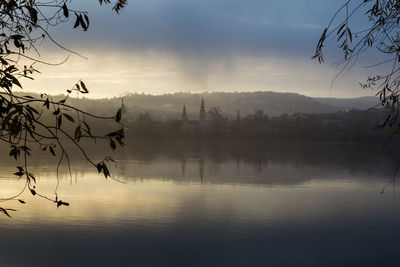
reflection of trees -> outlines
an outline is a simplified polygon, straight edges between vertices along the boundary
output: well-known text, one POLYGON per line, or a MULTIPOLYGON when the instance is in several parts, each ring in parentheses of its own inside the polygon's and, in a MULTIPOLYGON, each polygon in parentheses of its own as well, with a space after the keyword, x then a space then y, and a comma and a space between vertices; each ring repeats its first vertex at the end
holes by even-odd
MULTIPOLYGON (((333 168, 338 168, 352 172, 358 172, 360 171, 373 173, 377 171, 373 166, 385 166, 389 169, 396 164, 395 159, 385 152, 380 145, 368 144, 325 143, 319 142, 242 142, 236 141, 232 142, 228 141, 196 141, 188 140, 184 141, 158 140, 150 140, 137 140, 129 143, 122 156, 126 159, 138 161, 154 162, 161 158, 176 160, 181 163, 179 169, 181 173, 182 164, 186 162, 185 169, 185 174, 188 170, 187 167, 190 159, 198 160, 202 158, 206 161, 219 166, 219 167, 229 162, 234 162, 236 166, 243 166, 240 164, 254 166, 254 170, 264 171, 268 166, 278 163, 282 165, 301 166, 307 165, 312 166, 325 166, 333 168)), ((119 169, 124 169, 123 164, 120 164, 119 169)))
POLYGON ((204 156, 201 156, 198 160, 199 172, 199 174, 200 178, 202 184, 203 181, 204 173, 205 165, 205 161, 204 156))
POLYGON ((185 157, 181 157, 182 174, 183 178, 185 175, 187 161, 187 158, 185 157))
MULTIPOLYGON (((143 140, 127 144, 133 149, 126 149, 117 155, 118 170, 113 170, 121 179, 142 181, 147 178, 167 180, 186 183, 191 182, 197 183, 202 182, 222 184, 228 183, 274 185, 289 185, 302 183, 311 179, 333 179, 353 177, 360 179, 370 179, 390 177, 397 163, 395 157, 385 153, 380 146, 333 143, 309 143, 287 142, 283 143, 247 142, 186 142, 143 140), (186 174, 182 177, 182 169, 183 165, 186 174)), ((89 171, 77 160, 72 162, 73 166, 80 166, 78 173, 78 179, 89 171)), ((8 162, 0 160, 0 171, 8 167, 8 162)), ((34 168, 43 169, 44 159, 40 159, 34 168)), ((65 172, 61 179, 70 179, 69 175, 65 172)), ((48 166, 43 173, 52 168, 48 166)))

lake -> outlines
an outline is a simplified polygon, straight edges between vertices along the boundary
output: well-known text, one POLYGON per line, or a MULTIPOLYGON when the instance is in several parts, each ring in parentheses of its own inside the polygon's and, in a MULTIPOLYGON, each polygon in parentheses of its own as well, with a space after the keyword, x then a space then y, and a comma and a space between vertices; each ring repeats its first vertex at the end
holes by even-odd
MULTIPOLYGON (((105 178, 83 162, 73 162, 72 176, 65 167, 60 170, 58 188, 55 163, 38 157, 31 167, 38 176, 38 192, 53 198, 56 187, 59 197, 71 205, 57 208, 56 204, 25 192, 21 197, 26 205, 13 201, 2 202, 0 206, 19 210, 11 213, 12 217, 0 216, 0 266, 11 266, 183 266, 397 266, 400 238, 400 200, 396 195, 397 181, 392 179, 397 165, 395 155, 376 145, 305 143, 255 145, 230 148, 226 145, 189 148, 144 148, 136 145, 117 156, 118 167, 112 170, 114 177, 122 182, 105 178)), ((0 162, 0 197, 10 196, 23 187, 24 181, 15 179, 15 163, 9 159, 0 162)))

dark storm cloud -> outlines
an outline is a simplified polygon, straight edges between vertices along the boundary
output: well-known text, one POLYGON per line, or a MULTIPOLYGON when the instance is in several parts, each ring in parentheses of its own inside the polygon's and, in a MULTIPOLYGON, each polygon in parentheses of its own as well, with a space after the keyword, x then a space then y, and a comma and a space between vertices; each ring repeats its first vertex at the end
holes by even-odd
POLYGON ((118 17, 104 7, 99 8, 95 2, 87 3, 82 7, 89 11, 92 19, 92 27, 89 33, 82 33, 72 32, 67 30, 61 32, 63 40, 67 34, 70 44, 77 43, 93 46, 107 46, 111 49, 122 49, 138 52, 155 51, 172 54, 179 57, 220 57, 232 55, 250 55, 299 56, 309 57, 312 53, 315 43, 318 39, 322 29, 328 22, 329 18, 342 1, 314 0, 288 0, 276 1, 254 0, 166 0, 154 1, 139 0, 129 2, 127 9, 118 17))
MULTIPOLYGON (((109 7, 99 6, 97 0, 85 1, 74 0, 69 4, 71 9, 88 11, 91 21, 89 30, 85 33, 80 29, 73 30, 74 19, 52 31, 53 37, 65 46, 88 57, 88 61, 73 56, 63 67, 62 75, 58 72, 52 72, 36 85, 42 88, 51 88, 59 85, 61 81, 67 84, 71 80, 83 78, 105 95, 128 91, 139 91, 155 93, 172 92, 183 90, 208 91, 262 90, 288 91, 323 96, 330 92, 331 79, 338 73, 328 64, 320 65, 311 59, 316 44, 322 32, 337 9, 346 0, 282 0, 278 1, 256 0, 130 0, 127 8, 117 15, 109 7)), ((336 96, 359 95, 358 81, 363 80, 365 69, 352 71, 350 79, 341 79, 333 92, 336 96)), ((326 50, 325 56, 326 62, 334 62, 340 55, 334 38, 326 50)), ((52 63, 62 61, 66 56, 61 49, 51 49, 44 53, 52 63)))

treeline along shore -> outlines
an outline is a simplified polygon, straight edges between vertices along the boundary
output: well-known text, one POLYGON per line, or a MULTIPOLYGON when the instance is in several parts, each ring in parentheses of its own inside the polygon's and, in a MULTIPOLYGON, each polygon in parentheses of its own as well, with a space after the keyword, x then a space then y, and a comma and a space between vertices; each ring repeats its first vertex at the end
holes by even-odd
POLYGON ((140 114, 128 124, 127 139, 135 138, 160 139, 189 140, 193 141, 200 140, 229 140, 252 141, 320 141, 351 142, 380 142, 391 138, 391 131, 379 129, 383 117, 382 112, 373 109, 366 111, 351 110, 332 113, 314 114, 297 113, 290 115, 283 115, 270 117, 261 110, 257 110, 252 114, 241 117, 239 110, 236 118, 227 118, 218 107, 212 107, 202 116, 200 111, 199 120, 188 120, 184 113, 180 119, 161 121, 156 120, 147 112, 140 114))
MULTIPOLYGON (((123 105, 123 121, 126 139, 128 146, 134 139, 171 140, 196 142, 200 140, 221 141, 261 141, 272 142, 276 141, 369 142, 384 142, 395 136, 390 129, 379 129, 385 118, 384 111, 374 108, 375 99, 371 97, 354 99, 316 99, 295 94, 266 92, 255 92, 251 93, 206 93, 202 94, 180 93, 156 96, 140 94, 136 94, 108 99, 68 98, 67 101, 82 109, 94 114, 107 115, 113 115, 123 105)), ((116 128, 112 121, 88 121, 94 131, 105 134, 116 128)), ((55 96, 54 99, 61 98, 64 96, 55 96)))

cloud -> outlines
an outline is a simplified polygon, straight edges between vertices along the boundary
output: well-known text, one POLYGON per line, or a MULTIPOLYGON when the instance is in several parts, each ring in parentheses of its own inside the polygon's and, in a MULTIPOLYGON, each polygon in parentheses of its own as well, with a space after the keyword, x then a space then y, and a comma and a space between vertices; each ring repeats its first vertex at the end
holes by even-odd
MULTIPOLYGON (((71 62, 62 67, 62 77, 57 76, 59 72, 46 68, 49 72, 49 76, 42 76, 49 81, 46 85, 44 81, 29 86, 48 88, 50 83, 53 87, 61 78, 63 83, 71 79, 87 78, 107 96, 106 87, 118 87, 120 91, 135 90, 155 93, 186 90, 239 90, 263 90, 296 91, 307 94, 317 94, 318 87, 325 92, 334 74, 328 65, 321 67, 310 60, 315 45, 323 29, 339 5, 337 1, 323 0, 286 0, 276 1, 254 0, 137 0, 130 1, 128 7, 118 17, 108 7, 99 7, 96 1, 72 1, 71 8, 88 10, 91 20, 91 28, 86 33, 79 30, 72 30, 74 20, 52 32, 55 38, 64 45, 90 57, 89 62, 73 57, 71 62)), ((50 59, 61 58, 60 50, 46 48, 50 59)), ((351 82, 340 85, 340 92, 347 92, 347 88, 355 88, 349 85, 355 83, 353 78, 351 82)))
POLYGON ((71 24, 55 34, 69 45, 77 47, 82 45, 97 46, 108 46, 112 49, 120 49, 138 51, 163 51, 178 56, 204 58, 202 57, 228 56, 233 53, 238 54, 284 54, 292 56, 307 55, 312 51, 314 45, 327 21, 326 17, 320 17, 329 10, 331 14, 336 9, 328 7, 333 6, 330 1, 312 0, 293 0, 273 1, 255 0, 251 1, 235 0, 179 0, 157 1, 140 0, 130 2, 126 10, 118 17, 106 8, 100 7, 94 2, 79 7, 88 10, 91 17, 91 29, 86 33, 70 30, 71 24))

